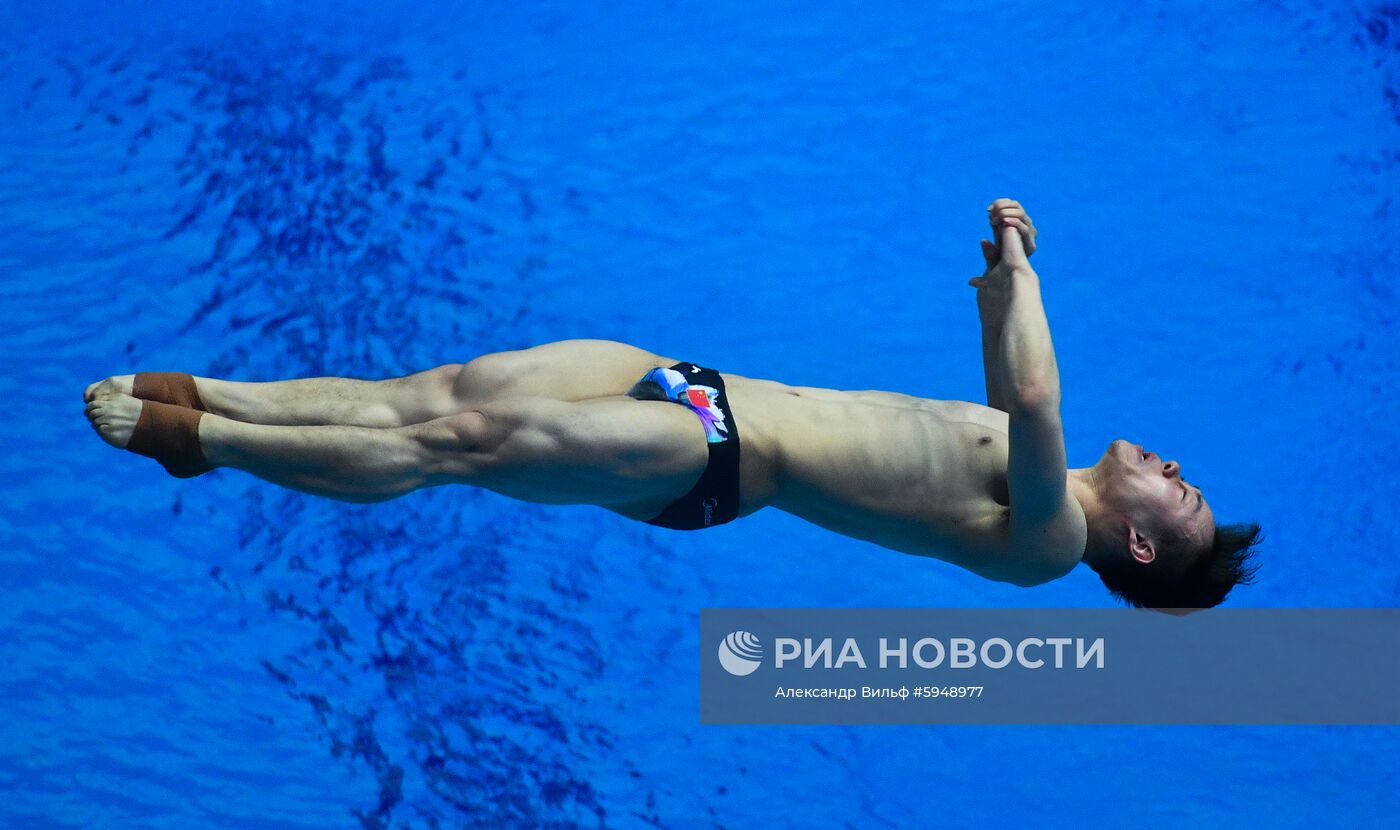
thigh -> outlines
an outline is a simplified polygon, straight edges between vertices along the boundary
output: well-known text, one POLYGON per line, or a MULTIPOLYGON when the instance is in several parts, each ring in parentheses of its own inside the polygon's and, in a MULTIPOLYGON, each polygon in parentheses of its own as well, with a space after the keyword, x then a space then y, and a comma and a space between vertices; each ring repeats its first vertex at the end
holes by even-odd
POLYGON ((475 407, 492 401, 522 397, 549 398, 558 401, 576 401, 622 395, 652 367, 673 365, 675 360, 617 341, 590 339, 577 339, 553 342, 525 349, 483 355, 464 365, 456 380, 454 395, 461 404, 475 407))
POLYGON ((670 502, 689 491, 704 470, 709 454, 703 427, 691 411, 668 402, 640 401, 622 395, 576 402, 564 402, 546 398, 509 398, 487 404, 478 411, 486 418, 488 439, 478 459, 471 464, 465 482, 528 501, 555 504, 595 504, 637 519, 649 519, 661 512, 670 502))

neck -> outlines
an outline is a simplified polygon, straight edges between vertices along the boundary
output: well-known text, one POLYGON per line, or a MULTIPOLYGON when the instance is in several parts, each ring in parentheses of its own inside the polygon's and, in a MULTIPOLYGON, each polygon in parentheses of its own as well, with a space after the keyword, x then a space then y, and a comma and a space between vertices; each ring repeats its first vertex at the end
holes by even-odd
POLYGON ((1104 502, 1094 468, 1073 468, 1068 471, 1068 485, 1071 493, 1079 503, 1084 513, 1089 532, 1085 550, 1082 560, 1085 564, 1093 565, 1095 559, 1100 556, 1093 543, 1093 530, 1104 510, 1104 502))

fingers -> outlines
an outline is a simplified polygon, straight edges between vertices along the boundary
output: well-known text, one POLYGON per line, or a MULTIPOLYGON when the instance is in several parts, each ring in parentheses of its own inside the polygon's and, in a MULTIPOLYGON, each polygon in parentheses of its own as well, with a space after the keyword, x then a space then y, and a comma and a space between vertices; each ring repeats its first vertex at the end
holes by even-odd
POLYGON ((1022 237, 1022 230, 1014 223, 1018 220, 1008 220, 1003 223, 1000 239, 1000 247, 1003 257, 1010 265, 1014 266, 1025 262, 1026 253, 1022 237))
POLYGON ((1032 225, 1030 218, 1023 210, 1019 211, 1008 211, 994 213, 990 218, 990 223, 993 228, 998 227, 1002 222, 1014 219, 1019 221, 1028 226, 1032 225))
POLYGON ((1012 203, 1005 205, 995 205, 989 208, 989 218, 994 228, 1000 221, 1007 218, 1018 218, 1028 225, 1033 224, 1025 209, 1017 203, 1012 203))
POLYGON ((1038 232, 1029 216, 1019 202, 1008 198, 999 198, 988 206, 990 224, 995 234, 1001 228, 1009 225, 1016 228, 1022 235, 1022 243, 1026 254, 1033 253, 1036 247, 1035 238, 1038 232))
POLYGON ((997 262, 999 257, 999 253, 994 242, 984 239, 980 241, 980 243, 987 269, 993 267, 997 262))
POLYGON ((1018 201, 1007 198, 1000 198, 995 200, 987 206, 987 211, 1006 210, 1018 210, 1024 213, 1024 209, 1018 201))
MULTIPOLYGON (((1025 263, 1025 258, 1035 250, 1035 238, 1038 232, 1029 216, 1018 201, 1007 198, 998 198, 986 207, 996 243, 983 239, 981 245, 986 265, 989 270, 1004 260, 1015 267, 1025 263)), ((975 277, 969 280, 969 285, 980 288, 986 285, 986 277, 975 277)))

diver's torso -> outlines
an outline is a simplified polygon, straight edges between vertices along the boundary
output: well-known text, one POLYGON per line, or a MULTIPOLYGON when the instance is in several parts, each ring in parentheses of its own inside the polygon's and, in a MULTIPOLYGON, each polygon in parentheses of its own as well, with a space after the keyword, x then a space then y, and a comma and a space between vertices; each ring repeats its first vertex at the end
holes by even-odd
POLYGON ((908 553, 936 557, 994 579, 1015 578, 1026 563, 1012 562, 1007 550, 1007 488, 1008 414, 999 410, 963 401, 932 400, 890 392, 837 390, 795 386, 725 374, 726 387, 741 433, 742 487, 745 514, 768 504, 834 531, 908 553))

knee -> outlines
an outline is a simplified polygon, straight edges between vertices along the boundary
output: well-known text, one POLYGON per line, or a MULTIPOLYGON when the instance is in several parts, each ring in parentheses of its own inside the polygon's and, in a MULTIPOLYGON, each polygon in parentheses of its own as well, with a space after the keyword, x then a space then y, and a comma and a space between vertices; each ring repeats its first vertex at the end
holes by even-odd
POLYGON ((469 364, 457 363, 448 363, 427 371, 429 394, 434 398, 457 405, 455 409, 450 406, 444 407, 444 414, 453 411, 461 411, 464 400, 459 400, 459 394, 462 389, 462 375, 469 364))
POLYGON ((504 437, 502 425, 479 409, 471 409, 409 428, 420 454, 419 466, 431 479, 460 480, 472 477, 491 464, 504 437))
POLYGON ((402 428, 449 415, 465 408, 454 401, 454 386, 464 364, 446 364, 403 377, 385 379, 377 382, 381 391, 377 398, 362 405, 357 413, 354 425, 381 428, 402 428))
POLYGON ((521 351, 503 351, 479 356, 463 364, 458 364, 452 379, 452 396, 462 405, 479 406, 503 396, 522 371, 525 359, 521 351))

